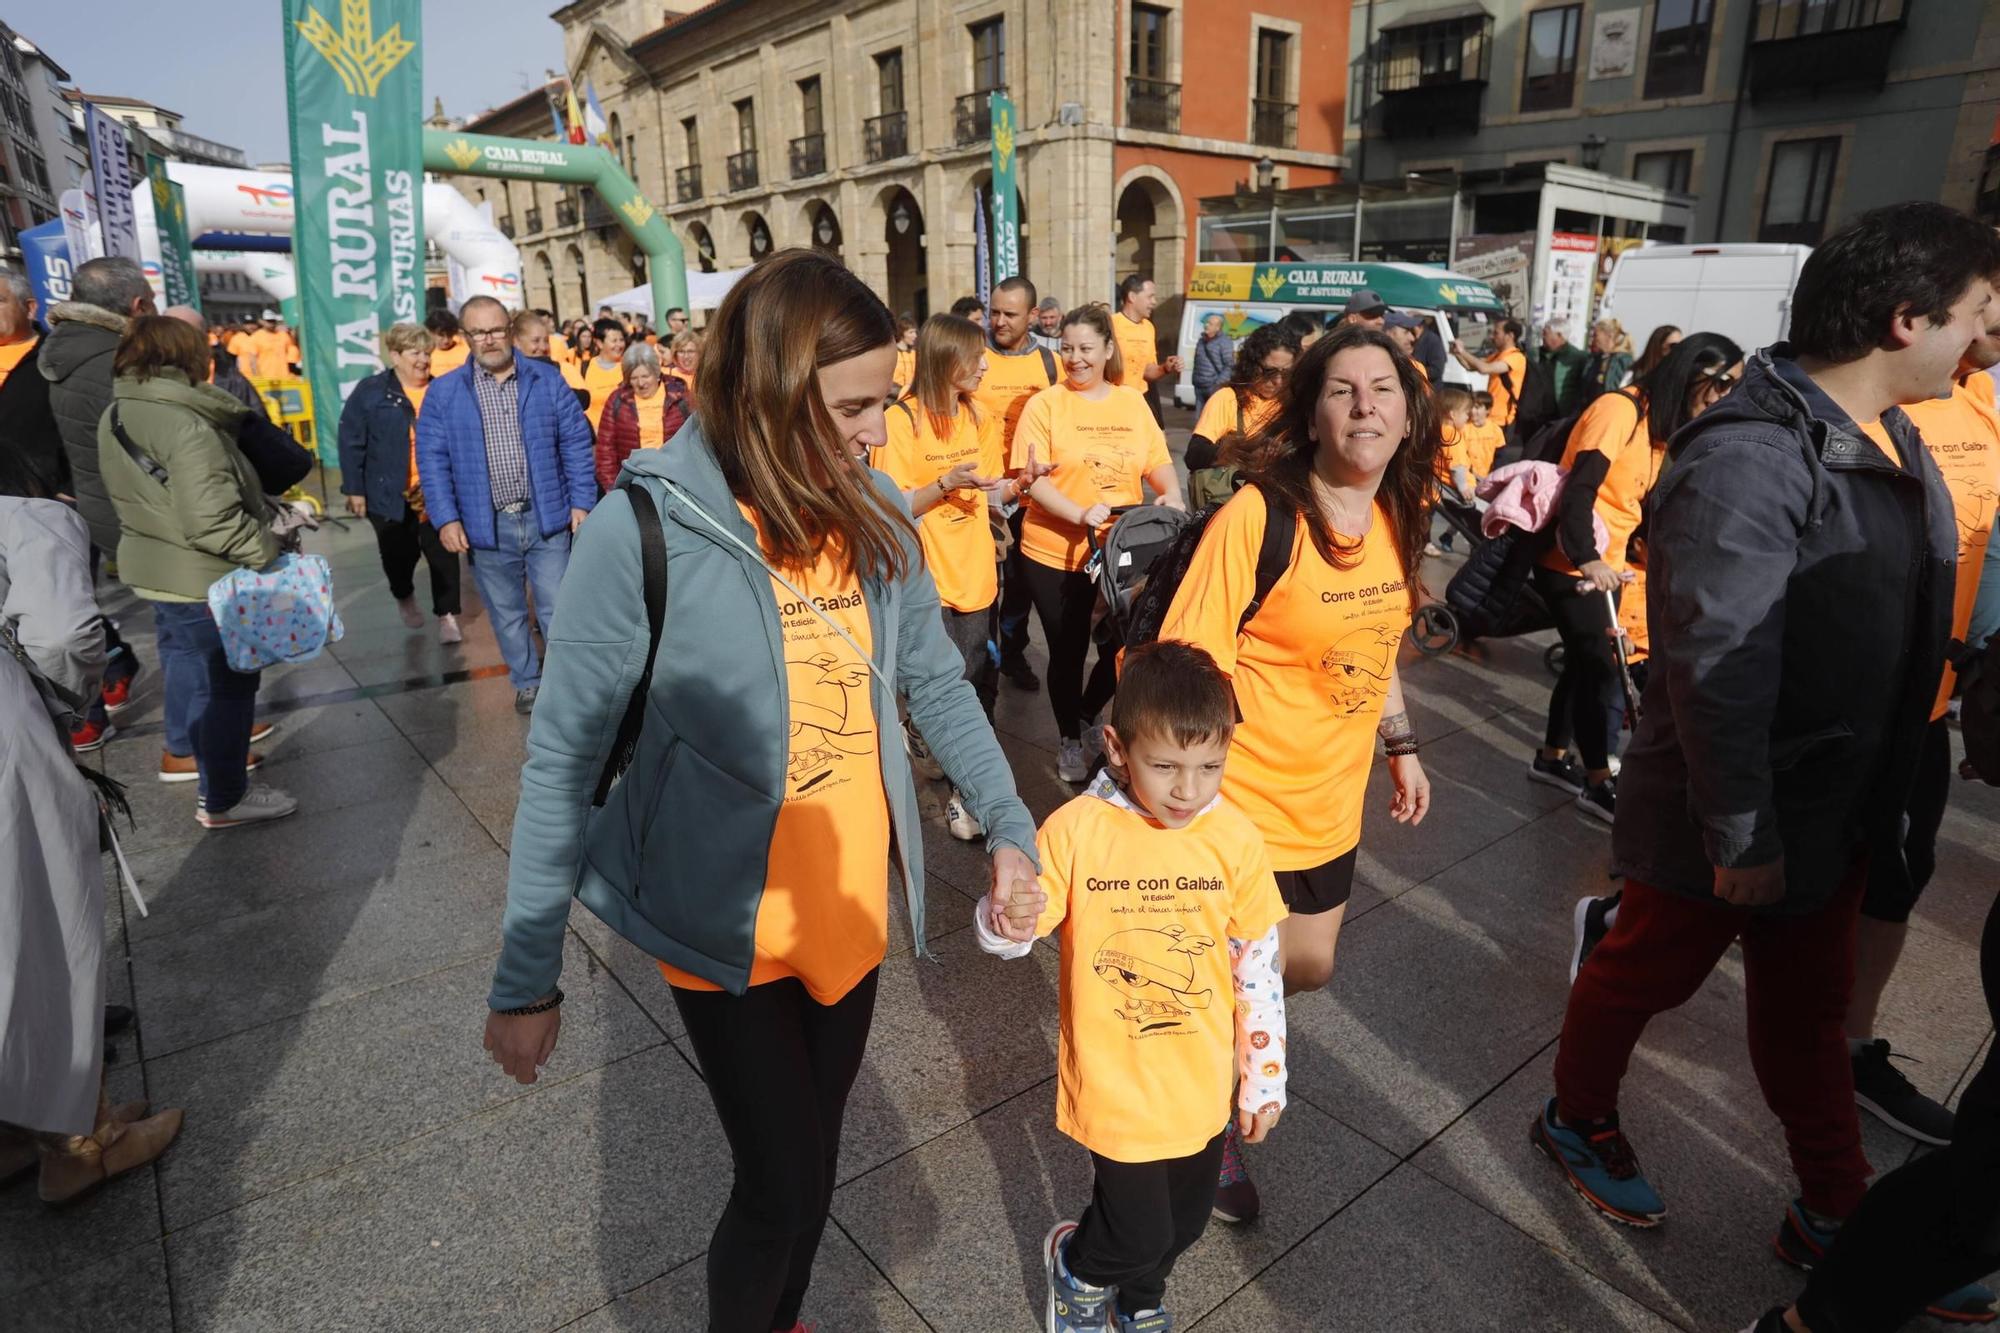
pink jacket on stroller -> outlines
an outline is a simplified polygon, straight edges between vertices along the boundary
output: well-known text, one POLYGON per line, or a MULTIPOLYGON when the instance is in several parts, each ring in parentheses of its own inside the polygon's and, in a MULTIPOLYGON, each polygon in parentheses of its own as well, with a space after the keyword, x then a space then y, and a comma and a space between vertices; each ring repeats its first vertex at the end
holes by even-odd
MULTIPOLYGON (((1554 520, 1567 479, 1567 472, 1553 462, 1521 461, 1498 468, 1477 485, 1477 498, 1488 503, 1481 520, 1481 530, 1490 539, 1501 535, 1509 526, 1538 533, 1554 520)), ((1609 544, 1609 534, 1602 518, 1593 512, 1593 526, 1600 551, 1609 544)))

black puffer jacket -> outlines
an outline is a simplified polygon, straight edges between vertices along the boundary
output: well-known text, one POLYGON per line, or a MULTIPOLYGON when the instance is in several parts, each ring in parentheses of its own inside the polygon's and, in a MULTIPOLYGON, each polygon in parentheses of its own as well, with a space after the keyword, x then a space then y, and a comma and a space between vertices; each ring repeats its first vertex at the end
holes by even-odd
POLYGON ((50 387, 39 371, 41 346, 31 349, 0 386, 0 449, 17 455, 48 497, 70 493, 69 467, 59 430, 50 406, 50 387))
POLYGON ((1674 893, 1711 898, 1714 867, 1754 867, 1785 859, 1786 895, 1770 912, 1800 914, 1824 905, 1858 854, 1888 845, 1905 807, 1949 639, 1957 539, 1951 496, 1917 431, 1899 409, 1882 418, 1905 463, 1894 465, 1797 366, 1783 343, 1754 356, 1737 391, 1678 433, 1648 508, 1648 597, 1652 658, 1641 723, 1625 757, 1613 835, 1613 872, 1674 893))
POLYGON ((126 318, 101 307, 77 302, 54 304, 48 315, 51 331, 38 350, 40 372, 50 385, 50 403, 69 462, 72 491, 95 546, 108 554, 117 551, 122 531, 99 470, 97 433, 99 421, 112 399, 113 354, 128 322, 126 318))

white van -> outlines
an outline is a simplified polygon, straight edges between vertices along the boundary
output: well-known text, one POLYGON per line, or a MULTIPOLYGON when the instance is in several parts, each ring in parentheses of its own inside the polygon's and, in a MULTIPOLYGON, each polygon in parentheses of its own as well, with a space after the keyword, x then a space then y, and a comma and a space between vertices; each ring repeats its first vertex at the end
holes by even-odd
POLYGON ((1811 247, 1793 244, 1738 243, 1734 244, 1646 246, 1625 251, 1615 263, 1598 310, 1598 318, 1616 318, 1637 348, 1643 348, 1653 329, 1671 324, 1686 333, 1713 332, 1728 336, 1747 352, 1781 341, 1788 332, 1792 293, 1811 247))

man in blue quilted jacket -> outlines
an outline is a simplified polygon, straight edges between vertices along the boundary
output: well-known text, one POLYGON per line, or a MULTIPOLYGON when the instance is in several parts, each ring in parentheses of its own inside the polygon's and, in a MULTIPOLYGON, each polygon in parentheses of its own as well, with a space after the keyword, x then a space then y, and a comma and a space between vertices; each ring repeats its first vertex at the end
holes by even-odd
POLYGON ((542 666, 529 630, 527 600, 530 592, 545 640, 569 556, 571 536, 597 500, 591 425, 555 366, 515 354, 509 313, 496 299, 482 296, 466 301, 458 318, 472 355, 465 365, 432 381, 416 425, 417 464, 426 507, 447 551, 474 551, 473 572, 514 685, 516 712, 531 713, 539 687, 542 666))

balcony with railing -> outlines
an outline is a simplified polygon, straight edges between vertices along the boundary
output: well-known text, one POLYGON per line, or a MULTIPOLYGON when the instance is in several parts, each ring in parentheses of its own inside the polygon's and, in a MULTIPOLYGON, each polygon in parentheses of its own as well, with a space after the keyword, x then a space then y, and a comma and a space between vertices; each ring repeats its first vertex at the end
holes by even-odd
POLYGON ((1006 95, 1005 85, 976 91, 957 98, 954 105, 954 144, 960 148, 987 141, 991 135, 991 114, 989 100, 992 94, 1006 95))
POLYGON ((594 189, 585 189, 583 193, 583 223, 586 228, 594 230, 608 228, 618 225, 616 217, 594 189))
POLYGON ((730 191, 742 191, 758 188, 760 178, 757 149, 748 149, 729 156, 726 161, 728 181, 730 191))
POLYGON ((792 139, 789 143, 789 158, 792 179, 798 179, 820 175, 826 171, 826 139, 824 133, 815 133, 792 139))
POLYGON ((574 227, 577 223, 579 212, 576 201, 568 196, 556 199, 554 214, 556 228, 574 227))
POLYGON ((523 235, 530 236, 540 233, 543 229, 543 215, 539 205, 532 205, 525 209, 523 223, 523 235))
POLYGON ((897 111, 864 120, 864 149, 866 161, 873 164, 904 156, 908 154, 907 112, 897 111))
POLYGON ((1289 149, 1296 147, 1297 117, 1297 103, 1253 98, 1253 115, 1252 138, 1254 143, 1264 146, 1289 149))
POLYGON ((1129 128, 1173 134, 1179 132, 1181 85, 1153 79, 1128 76, 1126 80, 1126 123, 1129 128))
POLYGON ((1748 75, 1749 95, 1753 101, 1775 96, 1801 95, 1816 96, 1824 91, 1862 89, 1878 91, 1886 86, 1895 40, 1907 24, 1911 0, 1826 0, 1804 5, 1795 0, 1756 0, 1752 17, 1748 75))
POLYGON ((1417 21, 1383 25, 1370 59, 1372 84, 1382 103, 1382 133, 1391 138, 1431 135, 1468 135, 1478 132, 1483 94, 1489 81, 1494 19, 1482 11, 1445 18, 1413 16, 1417 21))
POLYGON ((700 200, 703 196, 702 167, 696 164, 675 169, 674 176, 675 197, 677 203, 688 203, 700 200))

